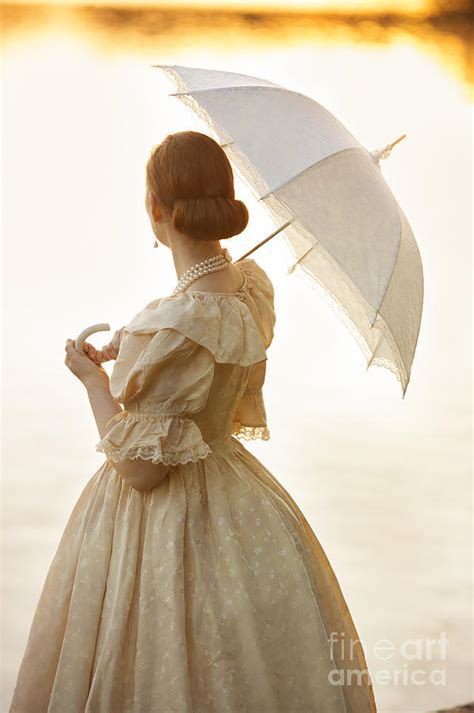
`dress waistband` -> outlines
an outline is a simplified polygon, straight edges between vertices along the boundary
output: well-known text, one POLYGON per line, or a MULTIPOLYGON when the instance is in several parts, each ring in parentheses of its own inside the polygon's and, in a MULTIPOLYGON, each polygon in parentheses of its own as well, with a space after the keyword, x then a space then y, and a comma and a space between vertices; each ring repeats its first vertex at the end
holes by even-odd
POLYGON ((230 452, 234 449, 235 443, 238 443, 237 439, 232 436, 226 436, 210 440, 206 440, 213 454, 218 454, 230 452))

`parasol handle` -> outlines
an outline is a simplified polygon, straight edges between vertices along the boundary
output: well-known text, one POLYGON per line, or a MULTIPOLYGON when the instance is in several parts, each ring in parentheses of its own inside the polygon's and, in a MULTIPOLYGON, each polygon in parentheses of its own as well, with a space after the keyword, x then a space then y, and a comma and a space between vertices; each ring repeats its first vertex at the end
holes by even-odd
POLYGON ((235 262, 242 260, 252 253, 280 232, 290 225, 291 221, 287 221, 285 224, 280 227, 270 235, 263 240, 239 258, 235 262))
POLYGON ((99 323, 91 326, 87 328, 80 332, 80 333, 74 342, 75 349, 83 352, 83 345, 86 339, 92 334, 101 331, 109 331, 111 326, 107 323, 99 323))

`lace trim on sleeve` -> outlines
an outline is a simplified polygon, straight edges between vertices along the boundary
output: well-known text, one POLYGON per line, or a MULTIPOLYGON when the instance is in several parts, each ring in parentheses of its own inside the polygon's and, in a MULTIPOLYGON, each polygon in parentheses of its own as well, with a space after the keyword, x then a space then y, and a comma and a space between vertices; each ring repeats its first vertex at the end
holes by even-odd
POLYGON ((160 462, 167 465, 173 465, 184 464, 190 462, 195 462, 200 459, 205 458, 212 452, 210 447, 204 441, 193 448, 189 448, 178 453, 165 452, 157 446, 137 446, 121 449, 113 448, 106 440, 99 442, 96 446, 96 450, 105 453, 108 459, 114 462, 126 459, 134 460, 139 459, 147 460, 156 463, 160 462))
POLYGON ((257 439, 268 440, 270 439, 270 432, 267 426, 254 426, 240 425, 232 434, 239 438, 243 438, 246 440, 253 440, 257 439))
POLYGON ((270 432, 267 423, 266 414, 261 386, 253 386, 246 389, 238 406, 234 419, 232 431, 232 435, 247 440, 251 440, 260 439, 265 441, 270 439, 270 432))
POLYGON ((141 459, 156 463, 160 462, 172 466, 196 461, 205 458, 213 452, 210 447, 203 439, 200 429, 193 420, 176 414, 149 412, 130 412, 124 409, 107 422, 112 425, 106 434, 95 446, 96 451, 105 453, 108 459, 113 462, 128 459, 134 460, 141 459))

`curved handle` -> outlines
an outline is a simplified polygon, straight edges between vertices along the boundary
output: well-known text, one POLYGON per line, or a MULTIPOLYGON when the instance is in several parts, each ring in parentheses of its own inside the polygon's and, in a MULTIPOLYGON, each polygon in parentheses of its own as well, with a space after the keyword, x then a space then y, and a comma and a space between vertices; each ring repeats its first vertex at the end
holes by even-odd
POLYGON ((103 331, 110 331, 110 325, 107 323, 98 323, 87 328, 80 332, 74 343, 75 349, 83 352, 83 345, 87 338, 92 334, 96 332, 103 331))

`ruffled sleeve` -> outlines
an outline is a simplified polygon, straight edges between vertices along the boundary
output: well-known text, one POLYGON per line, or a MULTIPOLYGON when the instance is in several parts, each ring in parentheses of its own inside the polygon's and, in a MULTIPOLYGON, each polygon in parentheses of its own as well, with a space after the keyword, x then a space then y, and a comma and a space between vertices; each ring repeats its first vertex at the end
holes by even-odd
POLYGON ((204 409, 213 378, 215 361, 211 352, 173 329, 164 329, 153 335, 144 335, 137 340, 135 335, 125 333, 110 381, 111 392, 114 398, 125 405, 125 409, 109 420, 107 433, 96 445, 96 450, 105 453, 111 462, 126 459, 140 459, 172 465, 176 465, 205 458, 211 453, 211 448, 204 440, 199 428, 192 418, 192 414, 204 409), (134 364, 130 369, 130 359, 134 364))
POLYGON ((254 365, 251 369, 249 379, 246 388, 239 401, 234 417, 232 428, 233 435, 249 440, 259 439, 266 440, 270 440, 270 433, 267 423, 267 419, 262 389, 265 378, 266 368, 266 361, 262 361, 254 365))

